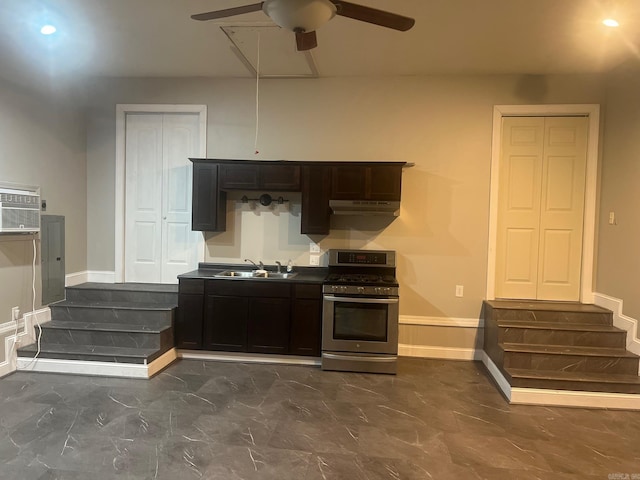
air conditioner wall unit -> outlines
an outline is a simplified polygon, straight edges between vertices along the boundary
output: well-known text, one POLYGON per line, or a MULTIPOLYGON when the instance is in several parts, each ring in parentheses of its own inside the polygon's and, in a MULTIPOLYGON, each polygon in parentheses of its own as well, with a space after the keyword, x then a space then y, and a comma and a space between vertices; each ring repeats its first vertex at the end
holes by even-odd
POLYGON ((0 184, 0 234, 35 233, 40 231, 40 196, 38 187, 30 187, 16 186, 8 184, 0 184))

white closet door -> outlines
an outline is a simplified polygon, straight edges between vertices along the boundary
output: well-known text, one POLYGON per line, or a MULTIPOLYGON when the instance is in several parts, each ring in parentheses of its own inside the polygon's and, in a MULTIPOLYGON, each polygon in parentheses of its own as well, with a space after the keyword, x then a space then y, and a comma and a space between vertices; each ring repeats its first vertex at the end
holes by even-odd
POLYGON ((125 194, 125 282, 159 282, 161 277, 162 253, 161 239, 162 217, 162 152, 163 148, 162 127, 162 115, 154 114, 128 114, 126 120, 126 143, 125 147, 126 163, 125 194))
POLYGON ((191 232, 191 164, 188 158, 199 156, 200 131, 199 116, 195 114, 141 114, 127 114, 126 125, 125 193, 125 281, 151 283, 177 283, 177 275, 197 268, 199 241, 198 232, 191 232))
POLYGON ((503 119, 503 130, 498 209, 498 226, 496 268, 496 298, 578 301, 579 297, 581 269, 586 163, 587 130, 588 120, 584 117, 508 117, 503 119))
POLYGON ((189 157, 198 157, 199 139, 199 116, 194 114, 165 114, 163 120, 163 189, 165 193, 162 198, 163 216, 162 241, 162 269, 161 282, 166 283, 176 283, 178 275, 197 268, 198 258, 198 245, 199 233, 191 230, 192 169, 189 157))

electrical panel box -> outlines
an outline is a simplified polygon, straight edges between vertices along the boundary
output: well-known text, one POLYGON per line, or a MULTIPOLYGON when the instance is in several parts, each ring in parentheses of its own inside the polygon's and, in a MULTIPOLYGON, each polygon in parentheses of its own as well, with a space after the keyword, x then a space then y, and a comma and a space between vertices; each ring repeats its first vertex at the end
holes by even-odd
POLYGON ((38 187, 28 187, 16 186, 5 184, 0 184, 0 234, 35 233, 40 231, 40 196, 38 187))

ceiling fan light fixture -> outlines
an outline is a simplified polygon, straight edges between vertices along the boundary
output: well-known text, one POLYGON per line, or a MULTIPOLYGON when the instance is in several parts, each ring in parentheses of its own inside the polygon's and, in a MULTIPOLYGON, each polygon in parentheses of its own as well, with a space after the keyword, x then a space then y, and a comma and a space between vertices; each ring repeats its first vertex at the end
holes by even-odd
POLYGON ((292 31, 301 32, 310 32, 314 31, 334 17, 336 13, 336 6, 329 0, 265 0, 263 4, 263 10, 278 26, 292 31))

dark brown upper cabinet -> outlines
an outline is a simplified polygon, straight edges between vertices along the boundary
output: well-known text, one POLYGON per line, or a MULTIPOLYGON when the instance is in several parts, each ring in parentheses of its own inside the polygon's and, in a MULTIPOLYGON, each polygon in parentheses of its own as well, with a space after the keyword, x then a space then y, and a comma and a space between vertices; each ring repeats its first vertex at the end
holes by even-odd
POLYGON ((369 164, 360 166, 349 165, 332 167, 332 178, 331 199, 340 200, 366 200, 399 201, 401 194, 402 165, 373 165, 369 164))
POLYGON ((300 165, 281 165, 271 164, 261 165, 255 164, 224 164, 220 165, 220 177, 219 188, 225 190, 259 190, 282 191, 300 191, 300 165))
POLYGON ((328 234, 330 229, 330 212, 329 203, 331 191, 331 168, 327 166, 317 165, 304 165, 302 169, 301 233, 306 234, 328 234))
POLYGON ((214 163, 207 162, 193 161, 193 168, 192 215, 192 231, 202 231, 221 232, 226 230, 226 193, 218 191, 218 177, 219 165, 214 163))
POLYGON ((402 169, 406 162, 367 163, 363 162, 301 162, 198 159, 192 159, 193 166, 192 230, 201 231, 221 232, 226 230, 226 202, 228 190, 246 190, 294 192, 302 192, 301 234, 329 234, 331 212, 328 200, 363 200, 400 201, 402 169))

